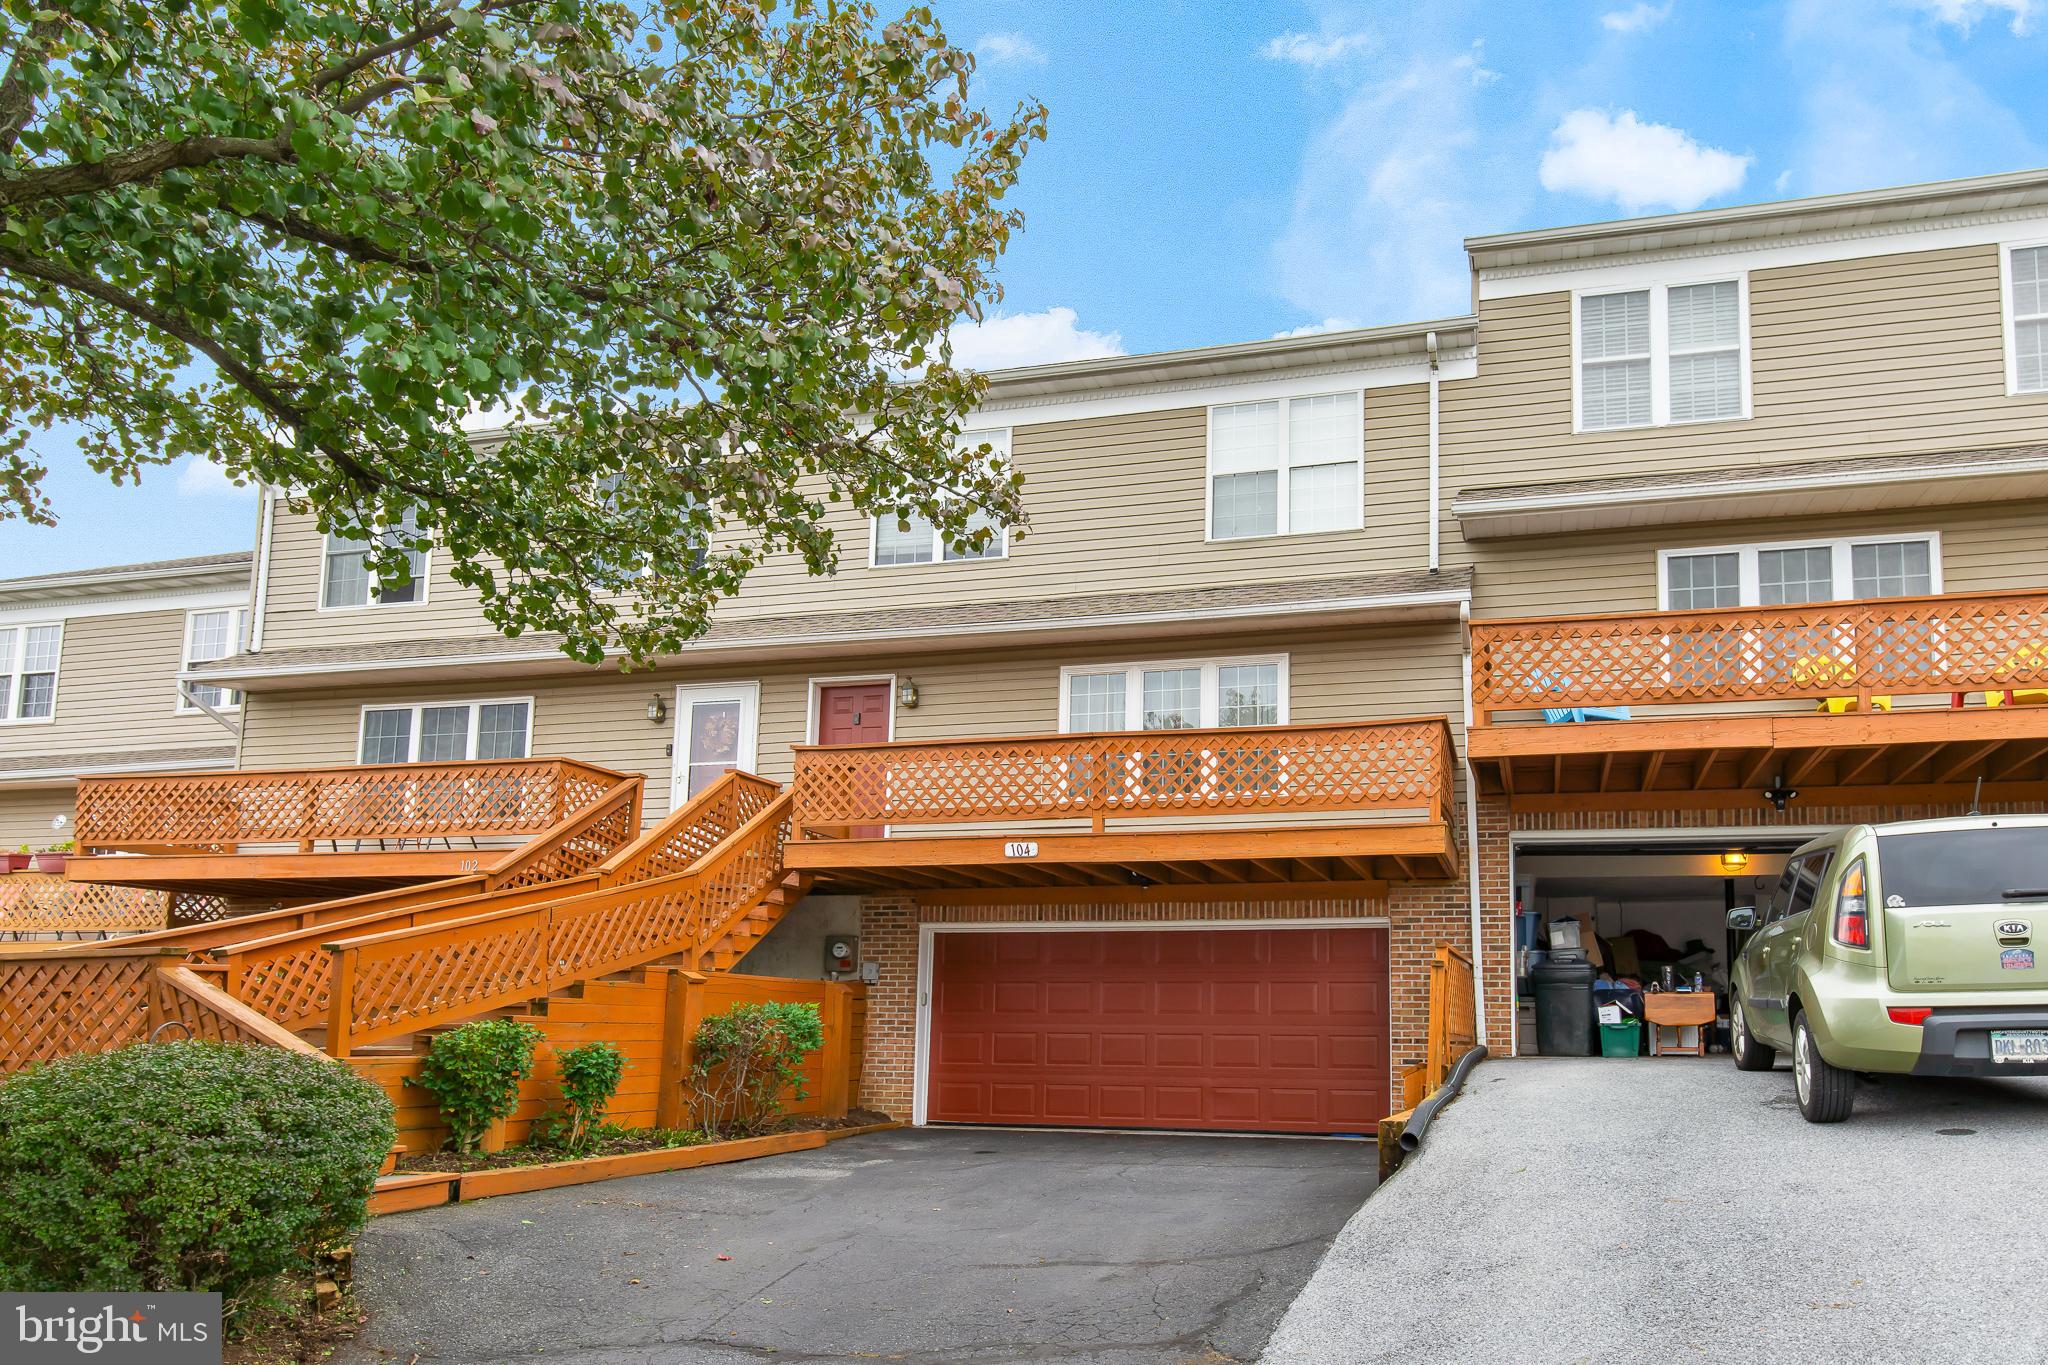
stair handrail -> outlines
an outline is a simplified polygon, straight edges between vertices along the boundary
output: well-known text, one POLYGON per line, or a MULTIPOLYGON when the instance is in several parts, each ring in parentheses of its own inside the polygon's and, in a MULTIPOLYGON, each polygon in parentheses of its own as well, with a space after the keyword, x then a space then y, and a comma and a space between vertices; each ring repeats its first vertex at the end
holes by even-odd
POLYGON ((517 908, 344 939, 324 945, 331 957, 327 1051, 344 1058, 356 1047, 538 998, 563 987, 683 951, 698 952, 707 946, 706 930, 757 904, 782 881, 793 798, 785 791, 684 872, 517 908), (358 1019, 366 982, 383 997, 358 1019))
POLYGON ((745 819, 775 799, 781 790, 780 784, 740 769, 732 769, 598 866, 602 886, 610 886, 651 879, 650 873, 661 867, 661 855, 681 831, 712 821, 721 832, 693 857, 685 860, 672 871, 684 871, 744 823, 745 819))

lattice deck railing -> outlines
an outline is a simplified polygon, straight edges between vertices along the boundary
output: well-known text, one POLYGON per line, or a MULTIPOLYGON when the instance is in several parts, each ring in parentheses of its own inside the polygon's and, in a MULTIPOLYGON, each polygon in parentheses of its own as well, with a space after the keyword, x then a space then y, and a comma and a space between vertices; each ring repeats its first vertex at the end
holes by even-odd
POLYGON ((390 906, 377 905, 377 896, 358 898, 354 916, 280 925, 272 933, 257 932, 212 949, 227 970, 226 991, 276 1023, 293 1029, 314 1025, 328 1014, 332 960, 324 945, 339 939, 420 927, 530 906, 683 870, 687 863, 671 868, 664 862, 677 849, 711 850, 777 793, 775 783, 734 771, 630 843, 623 833, 638 822, 638 778, 633 785, 630 820, 601 803, 569 822, 570 826, 494 869, 476 885, 445 883, 447 894, 433 898, 395 892, 390 906), (565 850, 576 850, 574 859, 559 856, 565 850), (535 875, 537 869, 555 874, 544 879, 535 875))
POLYGON ((1002 738, 797 747, 793 787, 799 836, 842 833, 849 828, 1029 818, 1107 818, 1235 813, 1299 813, 1414 808, 1448 820, 1451 795, 1451 746, 1448 726, 1440 717, 1345 724, 1063 734, 1002 738))
POLYGON ((1780 701, 1846 696, 1948 694, 2048 687, 2048 592, 2012 592, 1866 600, 1769 607, 1497 620, 1472 625, 1472 689, 1476 717, 1483 722, 1498 710, 1599 706, 1780 701))
POLYGON ((327 1048, 342 1057, 359 1046, 538 998, 562 987, 673 954, 705 951, 741 916, 781 883, 792 801, 787 794, 770 803, 685 872, 517 908, 332 943, 327 1048))
POLYGON ((57 875, 21 872, 0 876, 0 935, 55 934, 135 934, 166 928, 171 895, 163 890, 106 884, 76 883, 57 875))
POLYGON ((538 835, 611 792, 628 779, 624 775, 573 760, 544 758, 527 760, 347 766, 79 779, 76 840, 82 849, 154 851, 168 849, 232 851, 247 844, 294 844, 307 850, 322 844, 538 835))

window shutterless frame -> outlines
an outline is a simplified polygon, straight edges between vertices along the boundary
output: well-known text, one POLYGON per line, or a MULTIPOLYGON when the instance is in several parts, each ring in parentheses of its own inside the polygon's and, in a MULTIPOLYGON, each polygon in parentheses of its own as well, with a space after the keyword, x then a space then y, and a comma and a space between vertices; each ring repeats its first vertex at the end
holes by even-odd
POLYGON ((404 601, 379 602, 380 584, 376 573, 365 564, 368 585, 365 601, 358 603, 327 605, 331 558, 336 537, 323 532, 319 542, 320 568, 315 605, 317 611, 328 612, 387 610, 427 605, 430 597, 429 587, 433 568, 433 547, 421 552, 421 567, 411 582, 416 591, 412 598, 404 601))
POLYGON ((1817 600, 1840 601, 1855 600, 1853 559, 1856 546, 1904 543, 1925 543, 1928 548, 1930 595, 1944 592, 1940 532, 1879 534, 1845 538, 1821 537, 1770 542, 1663 549, 1658 551, 1656 565, 1658 610, 1670 610, 1670 561, 1675 558, 1727 554, 1739 556, 1740 607, 1761 605, 1759 554, 1768 551, 1826 547, 1832 554, 1831 597, 1817 600))
MULTIPOLYGON (((915 568, 943 564, 969 564, 1008 559, 1008 528, 1000 529, 987 547, 979 553, 948 556, 946 542, 934 524, 914 514, 899 518, 894 513, 882 513, 869 519, 870 547, 868 567, 879 569, 915 568), (885 561, 880 558, 884 520, 906 520, 911 536, 922 532, 929 537, 929 553, 925 558, 885 561)), ((960 433, 957 444, 971 448, 986 444, 994 450, 996 461, 1006 463, 1011 459, 1011 427, 967 428, 960 433)))
POLYGON ((418 762, 422 735, 422 711, 467 708, 468 714, 463 759, 454 761, 472 761, 478 753, 481 715, 484 708, 494 706, 524 706, 525 725, 521 742, 522 758, 532 756, 532 729, 534 718, 534 701, 531 696, 475 699, 439 699, 408 703, 367 703, 360 708, 357 751, 358 761, 362 761, 369 717, 374 713, 409 712, 407 755, 403 762, 418 762))
MULTIPOLYGON (((2048 331, 2048 237, 2002 243, 1999 247, 2002 329, 2007 395, 2014 396, 2048 393, 2048 356, 2044 356, 2042 381, 2039 385, 2025 383, 2019 339, 2021 324, 2038 320, 2043 331, 2048 331), (2015 279, 2016 253, 2042 251, 2036 259, 2044 281, 2039 287, 2039 312, 2023 311, 2015 279)), ((2044 338, 2043 345, 2048 348, 2048 338, 2044 338)))
MULTIPOLYGON (((1332 534, 1363 529, 1366 481, 1364 389, 1340 389, 1209 405, 1205 412, 1205 449, 1203 523, 1204 542, 1223 543, 1264 540, 1292 534, 1332 534), (1350 398, 1354 405, 1350 462, 1355 474, 1355 499, 1344 524, 1297 532, 1290 527, 1291 483, 1296 469, 1319 468, 1323 465, 1296 465, 1289 450, 1291 404, 1341 396, 1350 398), (1215 485, 1219 476, 1264 471, 1217 470, 1215 436, 1220 410, 1254 406, 1269 402, 1277 406, 1278 443, 1272 470, 1277 477, 1275 531, 1223 536, 1216 535, 1215 485)), ((1343 461, 1329 461, 1333 466, 1343 461)))
MULTIPOLYGON (((1634 282, 1573 291, 1570 321, 1572 431, 1576 434, 1597 434, 1671 425, 1696 425, 1752 418, 1750 301, 1747 271, 1704 274, 1649 283, 1634 282), (1737 286, 1738 381, 1740 389, 1740 410, 1736 415, 1674 420, 1671 415, 1671 389, 1670 290, 1702 285, 1732 283, 1737 286), (1582 355, 1582 316, 1584 299, 1647 291, 1649 311, 1651 405, 1649 422, 1588 427, 1585 418, 1582 374, 1587 358, 1582 355)), ((1682 349, 1681 354, 1697 352, 1700 347, 1682 349)))
POLYGON ((0 726, 46 724, 55 720, 60 679, 64 621, 42 621, 0 622, 0 726), (30 679, 48 678, 47 689, 39 683, 35 689, 37 714, 23 714, 29 703, 30 679))
POLYGON ((1289 655, 1279 654, 1160 660, 1131 663, 1115 662, 1062 667, 1059 679, 1059 731, 1072 733, 1071 679, 1077 676, 1122 674, 1124 678, 1124 730, 1141 730, 1144 705, 1144 676, 1147 672, 1200 671, 1199 728, 1218 728, 1221 705, 1221 671, 1228 667, 1269 665, 1277 669, 1277 724, 1289 724, 1290 702, 1290 680, 1289 655))
MULTIPOLYGON (((195 609, 187 612, 180 666, 187 669, 194 664, 230 657, 240 652, 247 611, 244 607, 195 609), (203 626, 202 618, 226 617, 226 649, 219 653, 208 653, 203 658, 195 653, 195 640, 202 628, 210 629, 210 621, 203 626)), ((236 711, 242 707, 242 692, 216 684, 188 683, 176 687, 175 713, 182 715, 199 715, 205 712, 189 698, 189 694, 203 691, 220 694, 218 700, 208 700, 214 711, 236 711)))

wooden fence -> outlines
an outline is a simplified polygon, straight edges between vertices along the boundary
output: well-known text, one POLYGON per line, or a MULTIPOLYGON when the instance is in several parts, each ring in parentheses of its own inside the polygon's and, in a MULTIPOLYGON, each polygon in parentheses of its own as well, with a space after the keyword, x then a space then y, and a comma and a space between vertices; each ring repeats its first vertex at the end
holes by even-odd
POLYGON ((1107 818, 1231 813, 1286 813, 1415 808, 1449 820, 1452 783, 1450 736, 1442 718, 1340 724, 1093 733, 796 747, 794 782, 798 837, 832 836, 857 827, 1031 818, 1107 818))
POLYGON ((1429 966, 1429 1005, 1425 1061, 1403 1073, 1403 1105, 1408 1110, 1442 1086, 1459 1060, 1477 1044, 1477 1017, 1474 975, 1470 956, 1447 942, 1436 944, 1429 966))
POLYGON ((320 842, 407 841, 541 834, 626 783, 628 776, 571 759, 537 759, 426 764, 392 764, 79 778, 76 841, 81 850, 209 850, 231 852, 243 844, 295 844, 308 851, 320 842))
POLYGON ((166 928, 171 894, 158 889, 91 883, 74 883, 59 875, 30 872, 17 872, 0 877, 0 934, 19 936, 29 934, 133 934, 166 928))
MULTIPOLYGON (((627 1064, 620 1090, 606 1113, 607 1121, 627 1127, 689 1127, 692 1100, 684 1087, 692 1060, 689 1044, 701 1019, 743 1001, 794 1000, 818 1004, 824 1026, 824 1046, 805 1060, 808 1099, 785 1098, 785 1113, 838 1116, 859 1103, 858 1077, 863 1049, 867 988, 856 983, 700 974, 677 968, 651 967, 627 977, 589 983, 581 996, 550 999, 544 1014, 523 1016, 544 1035, 534 1072, 520 1087, 519 1105, 504 1127, 506 1143, 525 1142, 536 1120, 564 1110, 555 1058, 559 1051, 590 1041, 608 1041, 625 1053, 627 1064)), ((396 1108, 400 1145, 409 1151, 437 1150, 447 1135, 430 1095, 415 1084, 422 1057, 352 1057, 348 1064, 383 1088, 396 1108)))

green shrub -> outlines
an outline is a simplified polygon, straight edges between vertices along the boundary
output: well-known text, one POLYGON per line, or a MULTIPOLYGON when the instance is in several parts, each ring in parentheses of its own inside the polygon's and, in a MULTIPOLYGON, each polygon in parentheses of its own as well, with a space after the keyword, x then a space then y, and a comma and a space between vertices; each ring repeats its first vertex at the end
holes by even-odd
POLYGON ((433 1094, 457 1152, 474 1153, 482 1136, 493 1122, 511 1116, 518 1104, 518 1084, 532 1074, 540 1029, 521 1020, 499 1019, 474 1021, 434 1037, 415 1083, 433 1094))
POLYGON ((569 1108, 568 1146, 572 1151, 579 1148, 591 1126, 601 1120, 606 1106, 615 1095, 621 1083, 625 1062, 624 1054, 611 1043, 599 1041, 581 1045, 559 1052, 556 1058, 560 1087, 569 1108))
POLYGON ((342 1065, 277 1048, 180 1041, 67 1058, 17 1075, 0 1086, 0 1291, 218 1291, 232 1313, 237 1300, 360 1228, 377 1172, 396 1135, 391 1105, 380 1090, 342 1065))
POLYGON ((695 1057, 690 1078, 698 1127, 713 1139, 758 1134, 782 1110, 781 1091, 790 1087, 797 1099, 807 1098, 806 1078, 798 1068, 803 1057, 823 1046, 822 1024, 816 1004, 805 1002, 742 1003, 703 1020, 694 1038, 695 1057))

